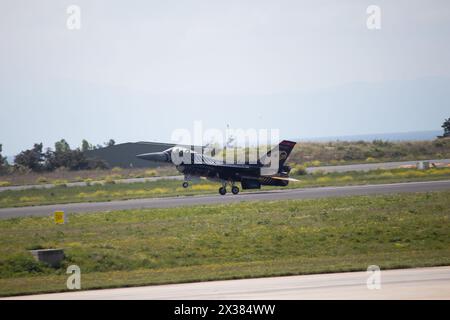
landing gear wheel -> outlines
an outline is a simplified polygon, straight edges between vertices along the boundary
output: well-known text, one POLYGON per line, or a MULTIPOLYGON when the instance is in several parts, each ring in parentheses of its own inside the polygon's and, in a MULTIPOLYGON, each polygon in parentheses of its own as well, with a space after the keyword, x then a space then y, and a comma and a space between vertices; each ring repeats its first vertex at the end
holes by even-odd
POLYGON ((183 182, 182 186, 184 187, 182 188, 188 188, 189 184, 188 182, 183 182))
POLYGON ((233 186, 231 190, 234 195, 237 195, 239 192, 240 191, 238 187, 237 186, 233 186))
POLYGON ((225 195, 226 193, 227 192, 225 187, 221 187, 219 190, 219 192, 221 195, 225 195))

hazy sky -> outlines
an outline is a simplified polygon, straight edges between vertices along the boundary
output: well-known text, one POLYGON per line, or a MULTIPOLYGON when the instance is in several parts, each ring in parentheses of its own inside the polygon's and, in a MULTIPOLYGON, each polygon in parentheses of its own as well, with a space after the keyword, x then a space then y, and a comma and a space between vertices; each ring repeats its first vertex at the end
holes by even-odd
POLYGON ((362 0, 344 1, 185 0, 159 1, 2 0, 0 4, 0 139, 6 155, 12 155, 38 141, 49 147, 58 139, 66 138, 73 147, 84 138, 96 144, 112 138, 119 142, 134 141, 169 141, 173 130, 179 128, 192 128, 194 120, 202 120, 205 127, 224 129, 228 125, 240 128, 279 128, 283 137, 292 138, 422 130, 439 130, 443 119, 450 116, 450 4, 449 0, 435 1, 366 1, 362 0), (381 8, 381 30, 370 30, 366 27, 367 7, 373 3, 381 8), (81 10, 81 30, 69 30, 66 26, 68 5, 77 4, 81 10))

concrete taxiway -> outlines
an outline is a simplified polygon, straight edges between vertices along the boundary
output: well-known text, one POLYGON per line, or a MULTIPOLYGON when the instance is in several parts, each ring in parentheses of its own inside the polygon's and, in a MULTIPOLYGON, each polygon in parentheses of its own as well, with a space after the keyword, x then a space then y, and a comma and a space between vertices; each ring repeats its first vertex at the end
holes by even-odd
POLYGON ((167 285, 84 291, 14 297, 10 299, 115 299, 119 300, 132 299, 158 299, 183 300, 187 299, 216 300, 225 299, 236 300, 243 299, 247 300, 306 299, 441 299, 450 300, 450 267, 435 267, 433 268, 403 269, 381 271, 380 276, 379 289, 375 282, 369 281, 371 287, 367 287, 367 282, 372 273, 362 272, 341 273, 280 277, 250 279, 167 285))

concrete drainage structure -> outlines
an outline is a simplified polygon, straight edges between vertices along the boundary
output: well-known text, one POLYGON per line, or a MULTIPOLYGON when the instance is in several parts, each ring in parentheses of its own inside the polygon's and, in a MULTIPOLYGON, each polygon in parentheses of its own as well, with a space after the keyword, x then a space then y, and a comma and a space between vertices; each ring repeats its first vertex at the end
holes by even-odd
POLYGON ((59 267, 61 263, 64 258, 64 250, 62 249, 41 249, 37 250, 30 250, 31 253, 37 261, 43 262, 46 263, 52 267, 59 267))

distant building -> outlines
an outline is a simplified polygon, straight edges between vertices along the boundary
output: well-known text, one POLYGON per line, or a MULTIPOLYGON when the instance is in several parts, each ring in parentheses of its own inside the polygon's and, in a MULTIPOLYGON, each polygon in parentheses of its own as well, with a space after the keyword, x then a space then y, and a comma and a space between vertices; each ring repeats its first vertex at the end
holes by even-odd
POLYGON ((137 158, 136 155, 144 153, 159 152, 166 150, 174 146, 173 144, 150 142, 137 142, 135 143, 124 143, 98 149, 86 151, 85 153, 86 157, 94 159, 100 159, 106 161, 110 167, 135 168, 157 167, 159 164, 137 158))

